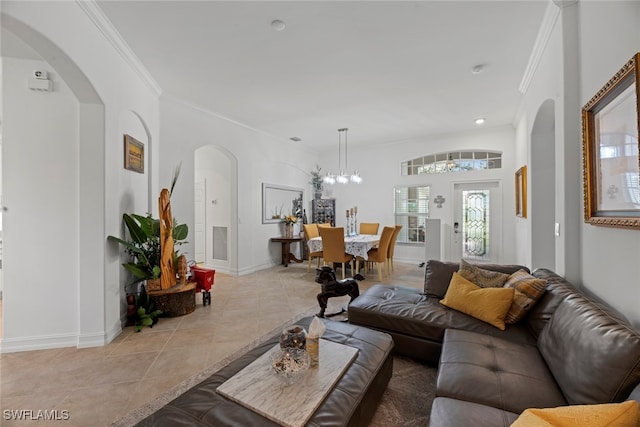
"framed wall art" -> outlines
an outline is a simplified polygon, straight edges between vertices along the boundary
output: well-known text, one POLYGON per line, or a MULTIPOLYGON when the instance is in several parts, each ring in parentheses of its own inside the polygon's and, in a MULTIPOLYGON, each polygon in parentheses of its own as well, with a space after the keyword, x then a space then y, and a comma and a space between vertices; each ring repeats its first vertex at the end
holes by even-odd
POLYGON ((136 139, 129 135, 125 134, 124 137, 124 168, 139 173, 144 173, 144 144, 136 139))
POLYGON ((527 170, 526 165, 518 169, 515 174, 515 188, 516 210, 516 216, 524 218, 528 217, 527 216, 527 170))
POLYGON ((628 61, 582 109, 584 221, 593 225, 640 229, 640 160, 638 138, 640 119, 638 108, 639 91, 638 69, 640 58, 640 52, 628 61))

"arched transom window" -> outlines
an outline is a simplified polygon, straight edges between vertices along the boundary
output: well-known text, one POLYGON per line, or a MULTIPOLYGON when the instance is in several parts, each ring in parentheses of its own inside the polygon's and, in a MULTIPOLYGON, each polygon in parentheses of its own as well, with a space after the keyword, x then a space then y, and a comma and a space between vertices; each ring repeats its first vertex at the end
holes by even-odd
POLYGON ((426 155, 410 160, 401 163, 401 175, 414 175, 439 173, 458 172, 474 170, 496 169, 502 167, 502 153, 493 151, 457 151, 426 155))

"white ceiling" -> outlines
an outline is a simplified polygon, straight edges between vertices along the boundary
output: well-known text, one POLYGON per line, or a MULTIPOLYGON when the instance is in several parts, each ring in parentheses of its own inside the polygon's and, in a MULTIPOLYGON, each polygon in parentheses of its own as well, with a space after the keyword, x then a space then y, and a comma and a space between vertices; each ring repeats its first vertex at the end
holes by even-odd
POLYGON ((526 69, 548 1, 341 1, 126 1, 106 0, 97 3, 164 93, 251 127, 282 138, 301 137, 301 144, 321 150, 336 147, 339 128, 349 127, 349 144, 373 144, 426 135, 473 129, 475 117, 487 117, 486 127, 512 123, 521 95, 518 89, 526 69), (276 19, 284 21, 287 29, 276 31, 269 24, 276 19), (471 69, 480 63, 487 67, 481 74, 472 74, 471 69))

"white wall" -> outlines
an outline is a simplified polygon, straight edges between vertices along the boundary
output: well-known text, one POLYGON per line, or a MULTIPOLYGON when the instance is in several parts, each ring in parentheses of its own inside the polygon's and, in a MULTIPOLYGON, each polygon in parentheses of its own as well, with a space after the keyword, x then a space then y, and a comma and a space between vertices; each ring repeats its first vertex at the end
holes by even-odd
MULTIPOLYGON (((193 187, 194 151, 200 147, 212 145, 227 151, 229 155, 237 159, 237 189, 232 189, 237 198, 237 217, 230 220, 231 227, 237 226, 237 238, 230 234, 231 258, 235 257, 238 261, 229 265, 231 274, 245 274, 280 263, 280 245, 269 241, 271 237, 281 236, 280 224, 262 224, 262 182, 304 188, 304 200, 307 205, 312 195, 310 180, 310 171, 315 169, 315 153, 289 140, 283 140, 221 118, 172 99, 163 97, 161 101, 162 133, 160 168, 159 178, 161 185, 169 185, 173 168, 180 162, 185 179, 180 178, 172 197, 172 212, 179 222, 185 222, 193 229, 194 216, 193 187)), ((188 253, 194 253, 192 241, 182 247, 188 253)))
MULTIPOLYGON (((603 2, 579 2, 580 29, 580 68, 581 72, 580 101, 583 106, 640 48, 640 29, 637 24, 640 18, 640 2, 603 2)), ((584 286, 598 294, 624 313, 636 324, 640 324, 640 285, 638 281, 640 274, 640 230, 626 230, 594 226, 582 223, 582 279, 584 286)))
POLYGON ((548 99, 555 103, 556 177, 555 188, 556 202, 555 221, 561 223, 561 236, 556 239, 556 272, 565 276, 578 286, 584 286, 611 304, 635 324, 640 324, 640 310, 637 305, 640 295, 637 278, 640 274, 640 231, 598 227, 585 224, 583 219, 580 120, 580 109, 639 48, 640 33, 636 24, 640 15, 640 3, 619 1, 582 1, 561 9, 523 102, 522 114, 518 121, 518 136, 518 147, 526 147, 527 163, 531 154, 531 133, 533 122, 540 107, 548 99))
POLYGON ((130 133, 148 144, 151 159, 148 163, 150 172, 158 154, 151 149, 158 132, 157 96, 148 83, 114 47, 91 19, 87 4, 72 2, 2 2, 2 26, 34 49, 45 60, 44 65, 55 75, 54 92, 32 100, 32 94, 24 93, 25 79, 24 71, 31 71, 31 66, 12 76, 3 76, 3 185, 10 210, 5 217, 5 245, 2 352, 50 347, 102 345, 115 337, 121 330, 123 289, 120 250, 105 241, 108 234, 122 235, 121 209, 147 205, 149 180, 144 185, 123 173, 123 133, 130 133), (56 123, 53 119, 63 114, 75 116, 56 123), (73 114, 65 104, 75 104, 73 114))
POLYGON ((50 66, 42 61, 3 58, 3 99, 6 105, 3 118, 4 198, 8 210, 4 216, 4 260, 5 284, 3 296, 3 332, 6 339, 17 339, 22 336, 38 336, 50 341, 60 339, 73 343, 73 338, 78 330, 78 314, 77 299, 79 284, 78 258, 79 254, 78 206, 79 202, 78 184, 79 148, 78 133, 79 103, 67 85, 57 77, 50 66), (37 68, 49 70, 55 83, 55 92, 29 91, 26 78, 37 68))
MULTIPOLYGON (((515 216, 514 175, 515 169, 513 149, 515 142, 514 128, 508 127, 481 128, 473 132, 429 136, 373 146, 349 145, 349 170, 357 169, 365 181, 361 184, 325 186, 325 197, 336 197, 336 226, 346 226, 346 208, 358 206, 358 222, 379 222, 381 226, 395 224, 393 209, 394 199, 393 186, 430 185, 432 196, 442 195, 446 200, 442 208, 438 208, 432 203, 430 207, 430 217, 441 219, 442 255, 447 260, 452 234, 453 182, 498 180, 502 185, 503 220, 501 262, 514 262, 515 249, 513 220, 515 216), (498 151, 503 153, 503 165, 502 169, 441 174, 401 176, 401 162, 425 155, 442 152, 474 149, 498 151)), ((397 245, 394 259, 418 263, 424 261, 424 247, 397 245)), ((337 169, 337 155, 333 149, 320 155, 320 164, 324 172, 337 169)), ((357 137, 351 130, 350 140, 355 141, 357 137)))

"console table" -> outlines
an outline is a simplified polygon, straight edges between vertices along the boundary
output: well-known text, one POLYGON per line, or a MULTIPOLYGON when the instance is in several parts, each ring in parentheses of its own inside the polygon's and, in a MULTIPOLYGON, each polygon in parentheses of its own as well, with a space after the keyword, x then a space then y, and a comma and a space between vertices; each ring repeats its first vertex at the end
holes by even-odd
POLYGON ((300 263, 303 261, 295 257, 290 248, 291 243, 300 242, 304 241, 302 237, 295 237, 291 238, 281 237, 275 237, 270 239, 273 242, 277 242, 281 243, 282 256, 282 260, 281 264, 287 267, 290 262, 295 262, 300 263))

